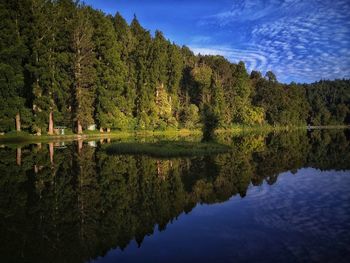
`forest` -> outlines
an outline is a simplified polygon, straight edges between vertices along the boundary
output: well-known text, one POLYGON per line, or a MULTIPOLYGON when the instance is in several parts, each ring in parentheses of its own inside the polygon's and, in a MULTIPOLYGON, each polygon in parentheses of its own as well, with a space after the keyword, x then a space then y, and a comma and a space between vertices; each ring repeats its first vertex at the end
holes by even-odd
POLYGON ((312 84, 280 83, 273 72, 269 70, 266 74, 256 71, 248 72, 243 62, 233 63, 221 56, 211 56, 195 55, 187 46, 180 46, 170 41, 159 30, 153 33, 142 27, 136 17, 129 23, 118 13, 112 16, 75 1, 69 0, 0 0, 0 133, 23 130, 35 134, 54 134, 56 126, 63 126, 79 134, 88 129, 97 129, 101 132, 143 130, 199 129, 204 126, 216 128, 228 129, 236 125, 259 126, 266 125, 295 126, 346 125, 350 124, 350 80, 321 80, 312 84))

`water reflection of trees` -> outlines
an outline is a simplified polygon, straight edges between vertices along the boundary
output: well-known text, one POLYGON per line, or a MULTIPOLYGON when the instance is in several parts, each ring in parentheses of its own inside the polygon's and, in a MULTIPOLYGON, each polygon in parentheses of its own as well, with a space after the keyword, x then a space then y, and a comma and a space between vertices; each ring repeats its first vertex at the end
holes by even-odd
POLYGON ((21 148, 20 152, 15 148, 3 148, 0 152, 0 219, 0 231, 1 239, 0 252, 5 261, 20 262, 80 262, 105 254, 109 249, 117 247, 125 248, 134 238, 140 246, 143 238, 153 233, 156 225, 161 231, 182 213, 188 213, 198 203, 212 203, 225 201, 233 195, 245 196, 249 185, 260 185, 265 181, 270 184, 274 183, 280 173, 289 170, 294 171, 302 167, 312 167, 322 169, 350 169, 350 147, 349 131, 320 131, 263 135, 247 135, 243 137, 230 136, 220 139, 233 146, 233 152, 216 156, 170 159, 157 159, 144 156, 108 156, 102 149, 76 143, 62 149, 40 144, 21 148))

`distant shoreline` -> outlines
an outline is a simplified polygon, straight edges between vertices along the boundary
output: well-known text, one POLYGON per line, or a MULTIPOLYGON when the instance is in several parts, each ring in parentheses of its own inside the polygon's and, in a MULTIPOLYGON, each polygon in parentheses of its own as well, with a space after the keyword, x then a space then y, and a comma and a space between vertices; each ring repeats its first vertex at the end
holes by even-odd
MULTIPOLYGON (((71 141, 77 140, 100 139, 112 138, 117 139, 137 137, 159 137, 163 136, 167 137, 176 136, 182 137, 191 136, 202 136, 202 130, 194 130, 182 129, 180 130, 154 131, 141 130, 133 131, 112 131, 108 133, 106 132, 102 133, 98 131, 80 134, 54 135, 38 135, 23 133, 13 133, 0 135, 0 142, 5 143, 35 142, 56 141, 70 140, 71 141)), ((215 133, 217 134, 234 133, 257 132, 287 131, 299 130, 336 129, 346 129, 350 128, 350 125, 341 125, 319 126, 276 126, 276 127, 267 125, 265 126, 246 126, 240 125, 235 127, 224 129, 217 129, 215 133)))

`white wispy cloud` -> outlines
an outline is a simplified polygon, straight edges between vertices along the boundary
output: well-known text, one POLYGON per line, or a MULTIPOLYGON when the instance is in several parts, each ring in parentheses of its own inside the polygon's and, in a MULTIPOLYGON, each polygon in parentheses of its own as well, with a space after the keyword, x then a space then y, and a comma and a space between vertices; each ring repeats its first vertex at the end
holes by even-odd
POLYGON ((191 46, 195 51, 204 54, 217 54, 222 55, 234 62, 241 60, 246 61, 248 70, 256 69, 264 71, 272 69, 279 74, 282 81, 298 80, 311 81, 318 79, 350 77, 350 1, 344 0, 335 1, 327 0, 311 0, 307 1, 299 0, 269 0, 265 1, 257 0, 238 0, 233 3, 230 10, 226 10, 205 18, 201 25, 216 25, 223 31, 233 30, 235 34, 226 44, 200 41, 192 42, 191 46), (245 36, 243 39, 236 36, 245 36))
POLYGON ((246 64, 248 69, 251 70, 258 68, 263 68, 261 69, 266 70, 267 58, 267 54, 262 52, 250 49, 242 50, 244 49, 234 49, 228 46, 217 46, 219 45, 207 46, 207 47, 191 45, 190 47, 195 54, 210 55, 220 55, 225 57, 231 61, 234 62, 244 61, 246 64))

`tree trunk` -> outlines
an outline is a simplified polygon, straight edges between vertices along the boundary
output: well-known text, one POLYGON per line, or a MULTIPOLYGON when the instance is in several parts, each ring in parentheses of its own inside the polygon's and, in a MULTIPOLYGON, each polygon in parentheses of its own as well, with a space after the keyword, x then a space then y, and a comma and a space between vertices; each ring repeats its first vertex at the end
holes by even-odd
POLYGON ((50 110, 49 117, 49 122, 48 133, 49 135, 53 135, 54 129, 53 114, 52 110, 51 112, 50 110))
POLYGON ((50 143, 49 144, 49 151, 50 161, 53 166, 54 162, 54 146, 52 142, 50 143))
POLYGON ((82 134, 82 126, 79 120, 77 122, 77 132, 78 134, 82 134))
POLYGON ((21 157, 22 153, 21 148, 17 148, 16 151, 16 163, 19 167, 21 164, 21 157))
POLYGON ((16 116, 16 131, 19 132, 21 131, 21 126, 20 113, 17 113, 16 116))
POLYGON ((100 127, 100 133, 103 133, 104 131, 102 127, 100 127))
POLYGON ((83 147, 83 140, 78 140, 78 153, 80 156, 81 152, 81 151, 83 147))

